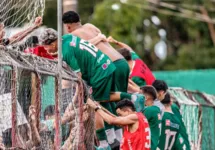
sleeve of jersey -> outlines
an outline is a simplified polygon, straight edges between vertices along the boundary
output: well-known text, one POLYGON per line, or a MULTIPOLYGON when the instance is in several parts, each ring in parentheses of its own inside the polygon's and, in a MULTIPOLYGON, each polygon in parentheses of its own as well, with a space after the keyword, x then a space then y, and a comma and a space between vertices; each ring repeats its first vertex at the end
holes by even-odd
POLYGON ((140 59, 140 58, 133 50, 131 53, 132 60, 140 59))
POLYGON ((132 81, 138 85, 138 86, 142 86, 146 85, 145 81, 142 79, 138 77, 132 77, 132 81))
POLYGON ((65 47, 65 49, 66 53, 64 54, 63 59, 71 68, 73 71, 77 73, 78 72, 80 72, 80 67, 78 66, 77 59, 76 59, 74 54, 73 47, 69 46, 67 47, 65 47))
POLYGON ((151 116, 150 110, 148 109, 147 108, 144 112, 144 114, 148 121, 150 120, 151 116))

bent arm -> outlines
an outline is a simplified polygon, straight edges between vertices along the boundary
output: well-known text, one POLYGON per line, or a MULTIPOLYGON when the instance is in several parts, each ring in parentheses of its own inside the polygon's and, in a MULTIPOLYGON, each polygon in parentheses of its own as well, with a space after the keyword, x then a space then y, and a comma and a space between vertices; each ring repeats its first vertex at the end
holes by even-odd
POLYGON ((121 48, 125 48, 131 51, 132 53, 133 49, 131 47, 126 44, 122 42, 120 42, 116 40, 112 37, 110 37, 112 36, 108 37, 107 41, 110 43, 116 44, 117 45, 121 48))
POLYGON ((97 36, 92 39, 88 40, 91 44, 96 45, 101 42, 104 41, 106 41, 106 39, 105 35, 101 34, 98 34, 97 36))
POLYGON ((32 32, 42 24, 42 18, 41 17, 37 17, 35 20, 34 25, 33 26, 28 28, 23 31, 19 32, 13 36, 9 38, 10 44, 12 44, 18 42, 23 39, 29 34, 32 32))
POLYGON ((114 117, 108 114, 101 109, 100 109, 97 111, 104 120, 109 124, 117 125, 122 126, 133 124, 138 120, 137 116, 134 114, 124 117, 114 117))

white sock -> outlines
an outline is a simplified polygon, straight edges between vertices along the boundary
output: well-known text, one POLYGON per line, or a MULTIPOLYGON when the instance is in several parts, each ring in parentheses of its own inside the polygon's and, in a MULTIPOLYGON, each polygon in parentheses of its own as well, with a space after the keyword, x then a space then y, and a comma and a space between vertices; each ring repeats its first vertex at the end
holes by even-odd
POLYGON ((100 143, 99 148, 105 148, 109 146, 109 145, 106 140, 101 140, 103 141, 99 141, 99 145, 100 143))
POLYGON ((112 129, 105 130, 107 137, 108 142, 109 144, 113 144, 115 139, 116 139, 116 137, 115 133, 114 128, 110 128, 112 129))
POLYGON ((121 143, 122 138, 123 136, 122 129, 118 129, 115 131, 116 137, 116 139, 121 143))

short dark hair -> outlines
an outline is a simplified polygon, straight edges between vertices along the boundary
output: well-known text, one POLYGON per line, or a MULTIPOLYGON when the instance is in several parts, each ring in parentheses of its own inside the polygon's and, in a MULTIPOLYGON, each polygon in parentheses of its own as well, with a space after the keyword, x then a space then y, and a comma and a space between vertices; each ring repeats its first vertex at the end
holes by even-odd
POLYGON ((165 97, 164 98, 161 102, 163 104, 170 104, 171 100, 171 97, 169 93, 166 93, 165 97))
POLYGON ((62 19, 63 23, 66 24, 71 23, 75 23, 80 22, 80 18, 78 14, 79 13, 77 13, 74 11, 68 11, 64 13, 62 19))
POLYGON ((125 48, 120 48, 122 49, 118 49, 118 52, 128 61, 132 60, 131 52, 127 49, 125 48))
POLYGON ((33 47, 39 44, 39 38, 36 36, 32 36, 28 38, 25 43, 26 47, 33 47))
POLYGON ((122 99, 124 100, 119 101, 116 106, 116 111, 119 107, 119 109, 128 108, 129 108, 133 111, 136 111, 135 107, 133 103, 132 101, 131 103, 131 101, 127 99, 122 99))
POLYGON ((165 81, 161 80, 155 80, 152 84, 152 86, 158 91, 156 92, 162 91, 166 92, 168 88, 168 87, 165 81))
POLYGON ((55 113, 55 106, 54 105, 50 105, 46 107, 44 111, 44 118, 47 116, 53 116, 55 113))
POLYGON ((157 98, 157 94, 156 89, 152 86, 147 85, 145 86, 144 86, 140 88, 144 94, 145 93, 148 94, 152 96, 153 100, 156 100, 157 98))

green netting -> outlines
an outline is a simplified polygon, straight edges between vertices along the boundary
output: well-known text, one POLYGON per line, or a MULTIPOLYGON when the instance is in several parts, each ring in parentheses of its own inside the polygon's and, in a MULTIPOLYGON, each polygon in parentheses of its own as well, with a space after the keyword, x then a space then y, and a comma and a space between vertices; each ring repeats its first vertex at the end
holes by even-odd
POLYGON ((170 87, 180 87, 189 90, 196 90, 210 94, 215 94, 215 90, 214 86, 215 80, 215 69, 210 69, 212 70, 198 70, 180 71, 166 71, 154 72, 154 76, 155 75, 157 79, 165 80, 170 87))
POLYGON ((202 145, 201 143, 202 150, 211 150, 215 149, 215 112, 214 108, 210 107, 207 107, 203 106, 202 109, 202 145))
POLYGON ((198 114, 199 108, 198 106, 194 106, 182 104, 180 107, 181 115, 182 113, 183 118, 187 131, 189 138, 190 143, 196 147, 198 143, 198 114))
POLYGON ((201 106, 201 111, 202 115, 201 119, 201 133, 202 131, 201 140, 201 149, 203 150, 207 150, 214 149, 215 147, 215 110, 211 103, 207 100, 209 99, 206 100, 203 94, 197 93, 192 92, 192 96, 201 106))
POLYGON ((205 105, 210 104, 206 101, 205 100, 202 96, 201 94, 197 93, 192 93, 192 95, 195 99, 195 100, 201 104, 205 105))
POLYGON ((202 94, 207 98, 209 102, 215 106, 215 96, 204 93, 202 94))
POLYGON ((180 104, 193 105, 198 105, 198 103, 196 103, 191 100, 184 94, 184 90, 183 89, 179 90, 170 89, 169 91, 171 95, 173 95, 177 100, 180 104))
POLYGON ((47 77, 43 76, 42 79, 42 88, 41 86, 42 90, 41 89, 42 93, 42 97, 41 97, 42 99, 41 104, 42 112, 44 112, 45 108, 50 105, 55 105, 55 78, 50 76, 47 77))
POLYGON ((186 96, 185 93, 184 89, 169 89, 170 94, 171 94, 180 105, 180 109, 185 125, 187 129, 188 137, 189 135, 189 140, 192 146, 193 147, 197 147, 198 143, 198 135, 199 135, 198 131, 198 127, 199 119, 198 120, 199 114, 198 116, 199 108, 199 104, 193 101, 186 96))

